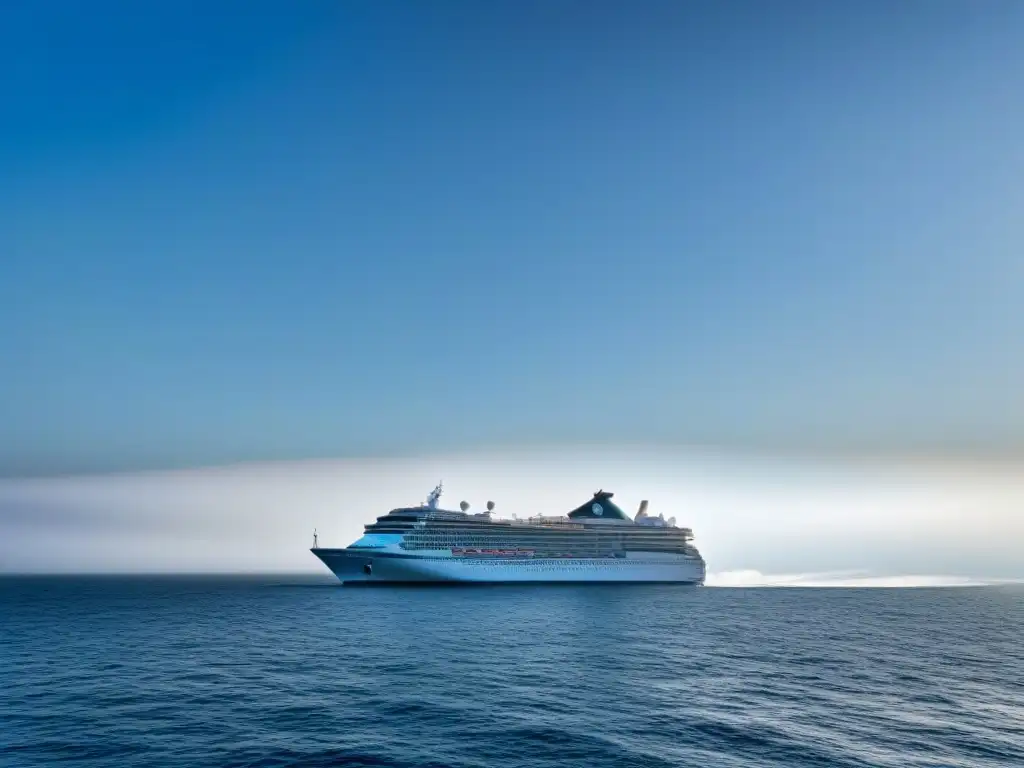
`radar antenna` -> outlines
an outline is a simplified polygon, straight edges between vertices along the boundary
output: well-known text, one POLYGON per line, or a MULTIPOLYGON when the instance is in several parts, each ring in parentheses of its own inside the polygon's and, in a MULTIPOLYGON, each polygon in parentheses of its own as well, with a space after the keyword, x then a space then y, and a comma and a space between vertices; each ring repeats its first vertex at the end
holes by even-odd
POLYGON ((430 494, 427 499, 427 505, 432 509, 436 509, 439 500, 443 491, 443 482, 439 482, 438 484, 430 494))

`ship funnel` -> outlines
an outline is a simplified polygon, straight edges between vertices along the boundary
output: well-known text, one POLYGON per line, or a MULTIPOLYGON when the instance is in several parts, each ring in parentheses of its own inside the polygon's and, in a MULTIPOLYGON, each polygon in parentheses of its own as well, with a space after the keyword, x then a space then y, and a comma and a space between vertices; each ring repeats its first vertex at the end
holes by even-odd
POLYGON ((634 520, 638 520, 642 518, 647 516, 648 500, 642 500, 640 504, 639 508, 634 520))

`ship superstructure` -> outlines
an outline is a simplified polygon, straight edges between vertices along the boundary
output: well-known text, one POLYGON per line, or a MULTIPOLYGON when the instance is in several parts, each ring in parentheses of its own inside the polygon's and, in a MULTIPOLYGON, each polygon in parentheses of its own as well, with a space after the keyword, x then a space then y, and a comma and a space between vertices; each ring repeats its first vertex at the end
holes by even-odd
POLYGON ((460 511, 442 509, 438 506, 443 487, 437 486, 423 505, 394 509, 365 526, 364 536, 344 549, 315 548, 311 550, 345 583, 432 582, 663 582, 703 584, 706 564, 692 542, 692 530, 677 526, 674 518, 649 517, 645 500, 632 520, 611 500, 614 494, 600 490, 589 501, 565 515, 504 520, 493 516, 494 504, 489 501, 485 512, 471 514, 465 501, 460 511))

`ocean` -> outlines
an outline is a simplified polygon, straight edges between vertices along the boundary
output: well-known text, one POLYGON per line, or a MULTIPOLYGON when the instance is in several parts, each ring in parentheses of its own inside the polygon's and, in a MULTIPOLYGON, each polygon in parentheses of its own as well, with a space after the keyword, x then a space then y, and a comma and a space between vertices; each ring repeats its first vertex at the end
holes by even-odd
POLYGON ((482 766, 620 767, 990 767, 1024 766, 1024 591, 1019 588, 897 589, 734 589, 661 586, 520 586, 453 588, 345 588, 328 578, 255 577, 13 577, 0 579, 0 766, 384 766, 396 768, 476 768, 482 766))

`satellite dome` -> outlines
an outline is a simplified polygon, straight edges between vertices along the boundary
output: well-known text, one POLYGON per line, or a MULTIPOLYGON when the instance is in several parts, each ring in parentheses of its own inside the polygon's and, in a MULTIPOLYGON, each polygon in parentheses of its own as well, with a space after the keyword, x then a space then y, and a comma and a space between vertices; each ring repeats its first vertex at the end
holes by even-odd
POLYGON ((495 507, 495 502, 491 501, 487 501, 487 510, 492 512, 495 507))
POLYGON ((464 512, 468 510, 470 506, 470 504, 466 501, 462 501, 460 504, 460 509, 464 512))

